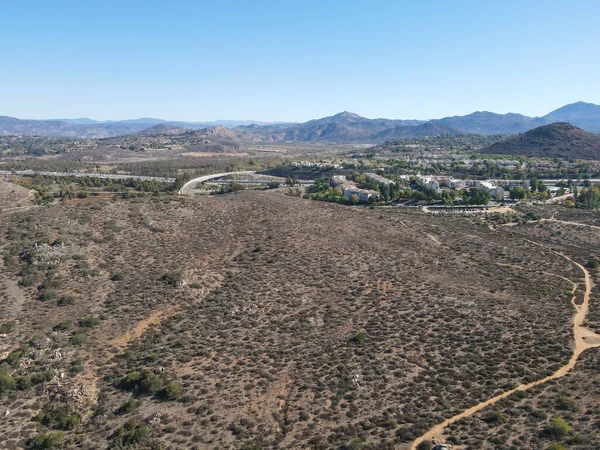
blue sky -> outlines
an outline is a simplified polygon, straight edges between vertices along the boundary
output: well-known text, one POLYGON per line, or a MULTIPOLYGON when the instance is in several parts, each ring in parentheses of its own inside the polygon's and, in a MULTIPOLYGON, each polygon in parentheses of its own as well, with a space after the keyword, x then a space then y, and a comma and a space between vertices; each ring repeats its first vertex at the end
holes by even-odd
POLYGON ((453 1, 449 0, 295 1, 172 1, 136 0, 42 1, 0 0, 0 114, 24 118, 90 117, 98 120, 149 117, 179 120, 249 119, 271 121, 303 121, 347 110, 369 117, 408 118, 422 119, 465 114, 478 110, 542 115, 565 104, 580 100, 600 104, 600 2, 596 0, 453 1))

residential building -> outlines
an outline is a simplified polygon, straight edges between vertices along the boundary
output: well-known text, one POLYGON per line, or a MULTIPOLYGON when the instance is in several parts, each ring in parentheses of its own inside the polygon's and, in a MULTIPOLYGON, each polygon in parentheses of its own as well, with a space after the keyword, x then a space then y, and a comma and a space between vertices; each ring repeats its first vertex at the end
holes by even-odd
POLYGON ((352 198, 353 194, 357 196, 360 202, 368 202, 371 197, 375 198, 379 196, 379 192, 378 191, 362 189, 359 188, 355 185, 351 185, 346 184, 338 187, 342 188, 343 195, 348 198, 352 198))
POLYGON ((365 173, 364 175, 365 177, 374 181, 378 184, 384 186, 388 186, 395 185, 395 182, 377 174, 373 173, 365 173))

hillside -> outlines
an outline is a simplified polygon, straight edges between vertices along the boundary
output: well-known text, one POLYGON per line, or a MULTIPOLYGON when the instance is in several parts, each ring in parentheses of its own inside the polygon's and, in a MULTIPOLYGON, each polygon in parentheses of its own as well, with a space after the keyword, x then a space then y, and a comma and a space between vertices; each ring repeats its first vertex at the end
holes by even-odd
POLYGON ((166 124, 159 124, 138 132, 138 134, 143 135, 174 135, 186 133, 189 130, 185 128, 166 124))
POLYGON ((600 136, 589 133, 568 123, 559 122, 539 127, 522 134, 494 144, 482 150, 481 153, 510 155, 520 155, 530 157, 553 157, 583 159, 600 160, 600 136))
POLYGON ((133 134, 149 126, 146 124, 124 123, 104 124, 88 124, 70 123, 65 121, 55 120, 46 120, 42 121, 32 120, 22 120, 5 116, 0 117, 0 136, 17 135, 25 135, 32 136, 78 138, 94 139, 133 134))
POLYGON ((567 122, 572 124, 587 131, 596 132, 600 132, 600 105, 582 102, 579 102, 564 106, 550 113, 543 118, 549 122, 567 122))
POLYGON ((404 121, 397 121, 386 119, 369 119, 350 112, 345 111, 336 115, 316 120, 312 120, 305 123, 291 126, 286 132, 284 140, 289 141, 318 141, 341 142, 354 142, 371 141, 376 134, 405 123, 404 121))
POLYGON ((523 132, 546 123, 537 118, 532 118, 519 114, 509 113, 503 115, 485 111, 480 111, 464 116, 455 116, 431 121, 433 122, 463 130, 469 133, 488 135, 495 134, 513 134, 523 132))
MULTIPOLYGON (((304 200, 286 195, 286 189, 181 199, 75 200, 11 214, 0 220, 0 236, 5 244, 0 250, 0 316, 6 324, 0 343, 3 373, 0 426, 0 448, 12 449, 39 433, 61 431, 80 448, 123 448, 127 442, 130 448, 215 449, 304 449, 355 448, 408 450, 411 441, 442 420, 515 385, 547 375, 570 359, 572 334, 571 278, 579 283, 581 271, 560 256, 530 242, 511 230, 494 232, 468 219, 390 210, 360 209, 304 200)), ((530 238, 581 260, 598 247, 598 232, 554 224, 530 227, 530 238)), ((518 433, 538 435, 546 417, 538 413, 535 422, 521 420, 518 433)), ((588 428, 577 427, 584 439, 597 439, 600 431, 590 420, 588 428)), ((482 440, 456 433, 474 448, 483 448, 482 440)), ((587 393, 590 404, 597 404, 597 389, 587 393)), ((577 397, 582 392, 571 386, 567 391, 577 397)), ((518 420, 521 411, 506 414, 518 420)))
POLYGON ((427 123, 415 126, 399 126, 385 130, 373 136, 373 141, 378 142, 396 139, 405 139, 432 136, 451 135, 455 136, 465 134, 463 131, 440 123, 429 122, 427 123))

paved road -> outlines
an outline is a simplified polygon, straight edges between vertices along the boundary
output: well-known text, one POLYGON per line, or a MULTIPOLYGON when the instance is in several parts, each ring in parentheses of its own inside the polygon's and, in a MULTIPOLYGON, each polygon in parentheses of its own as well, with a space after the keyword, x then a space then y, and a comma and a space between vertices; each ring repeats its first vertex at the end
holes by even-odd
POLYGON ((242 175, 240 174, 246 175, 255 174, 255 171, 240 171, 238 172, 232 172, 222 173, 207 175, 193 179, 184 184, 180 190, 179 189, 179 194, 189 194, 191 189, 197 184, 214 179, 234 175, 242 175))
MULTIPOLYGON (((279 182, 282 187, 286 187, 285 180, 280 180, 258 179, 253 180, 249 179, 236 179, 234 183, 243 184, 265 184, 271 181, 279 182)), ((307 185, 313 185, 315 180, 300 180, 295 184, 304 186, 307 185)), ((210 181, 206 184, 223 184, 217 181, 210 181)))
MULTIPOLYGON (((562 181, 566 182, 568 180, 564 179, 544 179, 543 182, 546 186, 553 186, 557 184, 558 182, 562 181)), ((582 179, 580 180, 574 179, 576 180, 571 180, 577 182, 578 186, 584 186, 584 181, 589 181, 592 185, 597 183, 600 182, 600 179, 592 179, 586 180, 582 179)))

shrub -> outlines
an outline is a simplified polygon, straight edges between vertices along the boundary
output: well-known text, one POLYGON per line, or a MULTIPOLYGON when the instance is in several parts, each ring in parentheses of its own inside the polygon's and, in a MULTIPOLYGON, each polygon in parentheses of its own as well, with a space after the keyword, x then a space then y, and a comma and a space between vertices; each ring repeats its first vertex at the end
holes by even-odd
POLYGON ((556 438, 561 438, 567 436, 571 431, 570 427, 565 420, 561 417, 557 416, 552 418, 549 425, 545 429, 546 434, 556 438))
POLYGON ((70 295, 65 295, 67 296, 63 296, 58 300, 57 305, 60 306, 69 306, 75 304, 76 299, 74 296, 70 295))
POLYGON ((17 326, 17 322, 13 320, 3 323, 0 327, 0 334, 6 334, 10 333, 15 330, 16 330, 17 326))
POLYGON ((358 333, 353 337, 351 339, 352 342, 358 345, 362 345, 364 342, 366 338, 366 333, 363 331, 362 331, 358 333))
POLYGON ((145 370, 142 374, 141 380, 138 388, 141 393, 154 394, 158 392, 161 388, 163 384, 162 378, 158 375, 149 370, 145 370))
POLYGON ((561 444, 554 443, 547 447, 547 450, 566 450, 566 448, 561 444))
POLYGON ((50 433, 38 434, 27 441, 24 448, 31 450, 40 450, 57 448, 63 444, 65 436, 63 432, 52 432, 50 433))
POLYGON ((253 440, 252 440, 245 442, 241 448, 243 450, 260 450, 263 448, 260 444, 253 440))
POLYGON ((130 413, 134 411, 139 407, 140 403, 140 401, 132 397, 119 409, 119 413, 122 414, 130 413))
POLYGON ((45 371, 43 372, 38 372, 30 374, 25 375, 21 377, 17 378, 17 389, 22 391, 27 390, 34 386, 43 382, 51 381, 52 377, 52 373, 49 371, 45 371))
POLYGON ((162 393, 163 397, 169 400, 175 400, 179 399, 182 395, 182 389, 180 385, 178 383, 174 382, 170 382, 164 389, 162 393))
POLYGON ((27 375, 20 377, 16 380, 16 388, 19 390, 24 391, 29 389, 33 386, 33 382, 32 381, 31 376, 27 375))
POLYGON ((56 292, 49 290, 45 290, 40 293, 39 298, 42 301, 49 301, 54 300, 57 296, 56 292))
POLYGON ((12 352, 6 357, 5 362, 14 368, 17 368, 20 360, 30 349, 29 345, 23 345, 16 350, 12 352))
POLYGON ((124 277, 123 278, 123 274, 119 272, 112 275, 111 280, 114 281, 122 281, 124 277))
POLYGON ((78 332, 74 334, 69 338, 69 343, 72 345, 76 346, 81 345, 87 342, 88 338, 87 334, 83 332, 78 332))
POLYGON ((15 379, 11 376, 7 374, 0 374, 0 393, 4 393, 14 389, 16 388, 16 383, 15 379))
POLYGON ((557 403, 557 408, 563 410, 567 410, 574 409, 574 405, 572 401, 569 397, 565 395, 562 395, 558 398, 557 403))
POLYGON ((57 403, 50 403, 45 405, 40 413, 34 419, 46 426, 59 428, 65 430, 70 430, 72 429, 81 422, 81 417, 79 413, 75 411, 73 406, 69 404, 57 403))
POLYGON ((489 424, 500 424, 505 423, 507 419, 505 415, 500 411, 495 411, 488 413, 483 420, 489 424))
POLYGON ((121 448, 142 443, 148 436, 150 431, 148 427, 138 425, 137 419, 132 419, 117 430, 114 445, 117 448, 121 448))
POLYGON ((83 328, 89 329, 94 328, 100 323, 100 319, 96 317, 91 317, 89 318, 83 319, 79 321, 79 325, 82 329, 83 328))
POLYGON ((54 326, 53 329, 56 331, 65 331, 73 328, 74 327, 74 323, 72 320, 68 319, 54 326))
POLYGON ((133 372, 126 375, 118 384, 120 388, 132 391, 139 394, 155 394, 160 391, 163 385, 163 380, 160 376, 149 370, 146 370, 141 373, 137 372, 133 372))
POLYGON ((182 279, 181 273, 177 272, 169 272, 162 275, 161 280, 167 284, 171 285, 172 286, 176 286, 180 284, 182 279))

